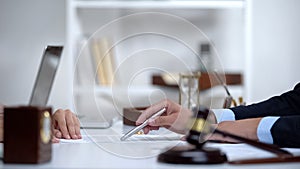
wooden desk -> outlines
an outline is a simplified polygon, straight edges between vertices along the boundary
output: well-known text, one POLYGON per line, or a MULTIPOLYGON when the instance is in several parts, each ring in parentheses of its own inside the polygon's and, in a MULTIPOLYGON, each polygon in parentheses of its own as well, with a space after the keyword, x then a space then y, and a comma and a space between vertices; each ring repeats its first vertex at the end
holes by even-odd
MULTIPOLYGON (((210 165, 180 165, 166 164, 157 162, 157 154, 169 145, 184 144, 184 143, 178 140, 134 141, 130 141, 122 142, 118 139, 122 130, 121 123, 117 123, 111 129, 93 130, 88 130, 82 131, 82 134, 90 135, 90 138, 95 142, 77 143, 65 143, 53 144, 53 151, 52 162, 38 165, 20 165, 4 164, 0 161, 0 168, 6 169, 7 168, 76 168, 112 168, 129 169, 152 168, 164 169, 171 168, 189 169, 194 168, 200 169, 205 168, 219 169, 220 168, 234 168, 241 169, 239 168, 255 169, 259 168, 270 169, 280 169, 284 168, 293 169, 300 169, 300 163, 285 163, 275 164, 253 165, 232 165, 228 164, 210 165), (133 157, 137 154, 143 155, 139 157, 133 157)), ((250 155, 260 157, 260 156, 269 155, 266 152, 260 151, 243 144, 229 145, 213 144, 209 146, 220 147, 225 152, 229 158, 236 158, 250 155)), ((293 150, 300 155, 300 149, 293 150)))

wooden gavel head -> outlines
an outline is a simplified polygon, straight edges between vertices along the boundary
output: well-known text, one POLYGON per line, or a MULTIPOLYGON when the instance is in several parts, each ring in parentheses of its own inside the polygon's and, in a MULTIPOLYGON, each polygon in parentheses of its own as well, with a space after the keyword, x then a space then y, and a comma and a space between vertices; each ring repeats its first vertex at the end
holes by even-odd
POLYGON ((211 133, 211 129, 210 125, 211 123, 209 118, 209 111, 207 108, 200 106, 194 111, 194 115, 191 119, 189 125, 189 132, 186 139, 190 145, 184 146, 176 146, 172 148, 165 152, 161 153, 158 157, 158 161, 166 163, 185 164, 216 164, 223 163, 227 161, 227 157, 223 152, 216 148, 208 147, 204 146, 207 135, 211 133))
POLYGON ((205 144, 206 136, 211 133, 210 123, 211 125, 211 123, 208 117, 209 113, 209 110, 205 107, 201 106, 196 110, 194 111, 194 115, 191 119, 189 125, 189 127, 190 129, 186 139, 187 139, 187 142, 191 144, 197 146, 195 147, 200 148, 205 144))

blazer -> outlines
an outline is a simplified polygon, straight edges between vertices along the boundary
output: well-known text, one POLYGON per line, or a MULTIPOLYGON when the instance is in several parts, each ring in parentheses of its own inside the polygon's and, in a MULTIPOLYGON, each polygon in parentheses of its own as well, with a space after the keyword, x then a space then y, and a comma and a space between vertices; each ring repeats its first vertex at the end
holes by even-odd
POLYGON ((298 83, 293 90, 286 92, 279 96, 272 97, 267 100, 254 104, 247 106, 241 106, 235 107, 230 109, 234 112, 236 120, 248 118, 253 118, 269 116, 281 116, 274 124, 271 129, 271 133, 273 138, 273 143, 282 147, 300 147, 300 83, 298 83))

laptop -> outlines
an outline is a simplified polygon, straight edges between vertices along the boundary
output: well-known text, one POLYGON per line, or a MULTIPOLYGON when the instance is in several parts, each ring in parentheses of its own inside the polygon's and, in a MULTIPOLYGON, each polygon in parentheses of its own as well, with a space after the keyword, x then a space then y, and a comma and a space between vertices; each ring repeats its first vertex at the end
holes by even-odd
POLYGON ((114 117, 110 110, 106 109, 109 107, 110 109, 111 107, 107 105, 103 102, 101 100, 97 100, 97 99, 93 92, 88 92, 84 94, 81 94, 76 100, 75 105, 78 116, 81 124, 80 124, 82 129, 103 129, 111 127, 114 122, 114 117), (101 107, 99 107, 98 109, 97 102, 101 102, 101 107))
POLYGON ((47 105, 48 100, 52 87, 55 76, 60 60, 63 48, 63 46, 46 46, 44 50, 41 63, 38 72, 38 74, 36 78, 33 90, 31 96, 29 104, 31 106, 40 106, 42 107, 47 105))
MULTIPOLYGON (((47 46, 44 50, 41 63, 39 68, 38 73, 31 96, 30 100, 29 105, 34 106, 40 106, 42 107, 47 105, 48 99, 51 91, 55 76, 60 60, 63 48, 63 46, 47 46)), ((99 117, 94 121, 94 120, 90 121, 90 120, 84 118, 80 120, 81 124, 81 128, 94 128, 92 129, 99 128, 107 128, 111 126, 112 124, 112 120, 107 121, 104 117, 99 117)), ((93 103, 92 100, 91 103, 93 103)))

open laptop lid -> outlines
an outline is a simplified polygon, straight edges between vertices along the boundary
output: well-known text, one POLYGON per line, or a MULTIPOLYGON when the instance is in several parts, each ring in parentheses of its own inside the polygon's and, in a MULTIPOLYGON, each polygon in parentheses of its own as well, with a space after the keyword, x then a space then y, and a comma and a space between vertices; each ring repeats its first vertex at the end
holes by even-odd
POLYGON ((62 52, 63 48, 62 46, 47 46, 44 50, 44 51, 38 73, 31 96, 30 100, 29 105, 34 106, 46 106, 50 93, 55 76, 58 67, 62 52))

